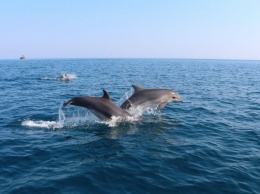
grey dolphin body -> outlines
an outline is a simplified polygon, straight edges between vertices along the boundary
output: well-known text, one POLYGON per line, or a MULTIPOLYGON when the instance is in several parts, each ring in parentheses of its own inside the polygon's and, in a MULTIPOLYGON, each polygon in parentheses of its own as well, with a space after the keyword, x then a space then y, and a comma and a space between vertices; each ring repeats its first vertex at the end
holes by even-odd
POLYGON ((159 110, 163 109, 168 103, 175 102, 182 102, 182 99, 179 94, 173 91, 166 89, 145 89, 135 85, 132 85, 135 91, 134 94, 121 105, 121 108, 125 109, 129 109, 132 106, 140 106, 154 108, 156 107, 159 110))
POLYGON ((63 104, 63 107, 65 107, 70 104, 72 105, 84 107, 88 109, 96 116, 101 120, 110 120, 112 116, 120 117, 124 117, 132 116, 125 110, 119 107, 111 101, 111 99, 108 93, 104 90, 103 91, 104 93, 103 97, 91 97, 87 96, 81 97, 76 97, 63 104))

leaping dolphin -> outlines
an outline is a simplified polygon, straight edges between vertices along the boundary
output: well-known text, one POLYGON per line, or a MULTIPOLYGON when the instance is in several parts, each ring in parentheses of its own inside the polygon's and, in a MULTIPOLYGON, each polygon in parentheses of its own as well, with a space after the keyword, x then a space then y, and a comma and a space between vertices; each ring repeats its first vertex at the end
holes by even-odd
POLYGON ((136 107, 137 106, 142 106, 146 108, 156 108, 159 110, 163 109, 168 103, 175 102, 182 102, 182 99, 179 94, 173 91, 166 89, 145 89, 141 87, 135 85, 131 85, 134 89, 135 90, 133 95, 122 104, 121 107, 123 109, 128 109, 132 106, 136 107))
POLYGON ((84 107, 88 109, 96 116, 101 120, 109 120, 113 117, 111 116, 121 117, 125 118, 131 116, 127 111, 119 107, 111 101, 111 99, 108 93, 104 90, 103 91, 104 94, 103 97, 89 97, 91 96, 77 97, 73 98, 67 102, 66 102, 63 104, 63 108, 70 104, 72 105, 84 107))

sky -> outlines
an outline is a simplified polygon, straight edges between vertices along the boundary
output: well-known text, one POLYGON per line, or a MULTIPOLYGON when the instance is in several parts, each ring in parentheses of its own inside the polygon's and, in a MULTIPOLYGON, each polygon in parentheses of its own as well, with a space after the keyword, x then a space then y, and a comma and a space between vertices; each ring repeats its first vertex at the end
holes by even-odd
POLYGON ((0 59, 17 59, 23 54, 27 59, 48 58, 177 58, 200 59, 233 59, 260 60, 260 0, 133 0, 129 1, 125 0, 46 0, 42 1, 28 0, 0 0, 0 59))

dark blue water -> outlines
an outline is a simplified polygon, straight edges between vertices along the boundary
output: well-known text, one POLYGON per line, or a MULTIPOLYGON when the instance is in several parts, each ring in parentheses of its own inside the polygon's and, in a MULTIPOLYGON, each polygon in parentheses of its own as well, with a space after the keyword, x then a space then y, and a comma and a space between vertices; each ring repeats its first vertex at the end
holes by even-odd
POLYGON ((0 60, 0 133, 0 193, 164 193, 260 193, 260 61, 191 60, 151 59, 81 59, 77 60, 0 60), (160 112, 151 110, 143 113, 140 122, 102 123, 84 108, 71 106, 65 110, 60 110, 61 104, 75 96, 89 95, 98 97, 102 95, 102 89, 106 89, 115 103, 119 104, 132 92, 131 87, 132 83, 147 88, 167 88, 177 92, 184 98, 184 103, 172 103, 160 112), (76 79, 68 82, 56 80, 64 72, 76 79))

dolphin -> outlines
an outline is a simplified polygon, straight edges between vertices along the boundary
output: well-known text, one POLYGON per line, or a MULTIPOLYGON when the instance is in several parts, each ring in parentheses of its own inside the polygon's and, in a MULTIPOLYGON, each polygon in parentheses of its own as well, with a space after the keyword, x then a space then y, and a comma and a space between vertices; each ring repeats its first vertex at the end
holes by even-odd
POLYGON ((57 76, 57 80, 65 81, 69 81, 70 79, 68 75, 66 74, 64 74, 62 75, 58 77, 57 76))
POLYGON ((125 110, 113 103, 108 93, 104 90, 103 89, 103 93, 104 93, 102 97, 92 97, 88 96, 78 97, 73 98, 67 102, 66 101, 63 105, 63 108, 70 104, 72 105, 84 107, 88 109, 96 116, 101 120, 108 121, 106 120, 111 120, 112 116, 121 117, 125 118, 128 117, 133 116, 130 114, 125 110))
POLYGON ((166 89, 145 89, 141 87, 135 85, 131 85, 134 89, 135 90, 133 95, 128 98, 121 106, 122 109, 126 109, 126 110, 133 106, 135 107, 138 106, 142 106, 146 108, 150 107, 151 108, 155 108, 156 106, 157 110, 159 110, 163 109, 168 103, 175 102, 181 102, 183 101, 179 94, 173 91, 166 89))
POLYGON ((65 81, 71 81, 77 78, 74 78, 76 77, 68 74, 64 74, 56 78, 56 80, 65 81))

